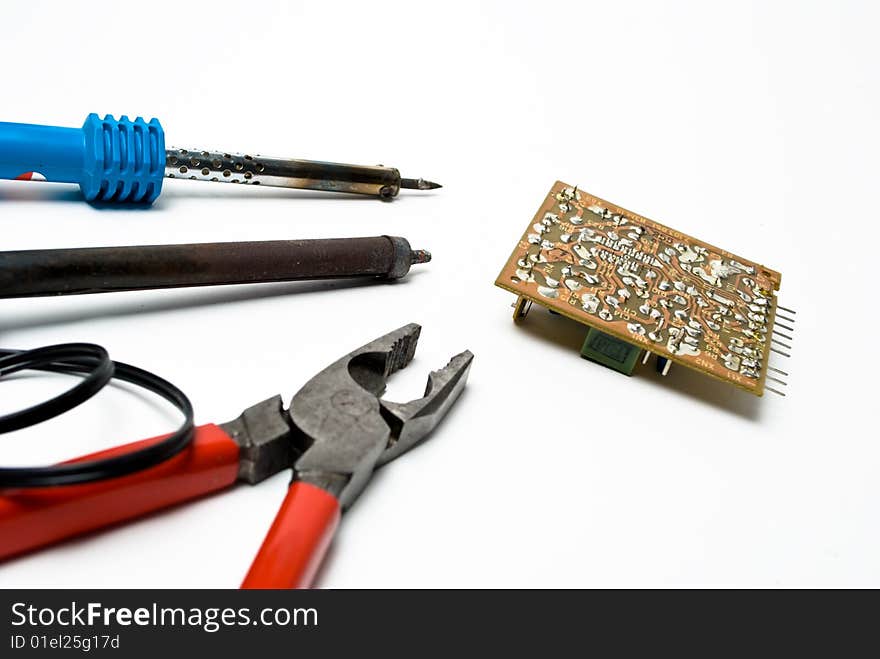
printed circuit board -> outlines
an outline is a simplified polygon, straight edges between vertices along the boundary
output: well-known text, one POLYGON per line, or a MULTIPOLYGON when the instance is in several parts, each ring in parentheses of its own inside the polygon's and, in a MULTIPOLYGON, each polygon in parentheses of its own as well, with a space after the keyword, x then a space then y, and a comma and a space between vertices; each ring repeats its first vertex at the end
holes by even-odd
MULTIPOLYGON (((527 303, 533 302, 588 326, 604 334, 658 356, 728 382, 759 396, 764 392, 777 306, 775 291, 780 288, 781 274, 629 211, 562 182, 556 182, 496 280, 496 285, 519 295, 514 318, 523 317, 527 303)), ((604 352, 597 361, 629 358, 604 342, 592 342, 604 352)))

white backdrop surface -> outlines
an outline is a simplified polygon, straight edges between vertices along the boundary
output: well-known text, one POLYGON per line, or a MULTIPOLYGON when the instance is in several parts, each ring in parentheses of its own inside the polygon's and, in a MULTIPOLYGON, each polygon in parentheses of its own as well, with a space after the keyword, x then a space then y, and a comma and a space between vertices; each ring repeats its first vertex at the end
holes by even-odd
MULTIPOLYGON (((368 164, 381 162, 445 184, 434 194, 405 193, 392 202, 171 180, 151 210, 99 209, 80 201, 75 187, 0 181, 0 235, 5 249, 398 234, 433 252, 434 261, 395 285, 291 284, 0 301, 0 346, 23 348, 73 340, 102 343, 114 358, 154 370, 190 393, 200 422, 224 422, 258 400, 280 392, 287 399, 317 370, 356 346, 409 321, 424 325, 414 364, 392 380, 388 395, 404 400, 420 394, 426 373, 466 347, 476 354, 467 393, 430 441, 381 472, 346 517, 318 582, 322 587, 523 586, 880 586, 880 468, 871 344, 880 318, 876 290, 878 109, 876 4, 855 2, 232 3, 154 2, 144 4, 6 3, 0 57, 5 63, 0 120, 76 126, 91 112, 160 117, 169 144, 368 164), (663 380, 648 368, 629 379, 579 359, 580 327, 536 311, 518 328, 510 318, 513 297, 492 284, 518 237, 556 178, 783 272, 780 301, 798 311, 788 396, 758 399, 677 367, 663 380)), ((284 496, 287 473, 0 565, 0 586, 236 587, 284 496)), ((177 421, 172 410, 116 386, 65 418, 0 438, 0 460, 6 465, 51 462, 166 431, 177 421)), ((65 379, 34 375, 0 383, 0 413, 68 386, 65 379)))

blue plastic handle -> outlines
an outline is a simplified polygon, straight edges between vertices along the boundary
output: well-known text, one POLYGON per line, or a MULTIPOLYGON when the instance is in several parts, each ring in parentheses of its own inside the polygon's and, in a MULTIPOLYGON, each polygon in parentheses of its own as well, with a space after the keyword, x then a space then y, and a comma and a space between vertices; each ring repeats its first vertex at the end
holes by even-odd
POLYGON ((102 119, 93 113, 88 116, 82 128, 69 128, 0 122, 0 179, 30 178, 39 174, 48 181, 79 184, 87 201, 151 203, 160 195, 163 180, 165 161, 164 131, 156 118, 147 123, 141 116, 132 121, 125 116, 117 120, 109 114, 102 119))

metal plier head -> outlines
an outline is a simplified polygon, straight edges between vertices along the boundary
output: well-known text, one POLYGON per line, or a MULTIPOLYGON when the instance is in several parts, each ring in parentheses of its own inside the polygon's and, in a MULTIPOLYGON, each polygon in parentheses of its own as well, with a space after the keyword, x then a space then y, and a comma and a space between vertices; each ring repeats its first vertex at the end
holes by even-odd
POLYGON ((310 482, 335 495, 344 509, 350 506, 368 482, 374 469, 394 459, 420 442, 430 433, 452 406, 464 388, 473 358, 470 350, 457 354, 444 368, 430 373, 424 397, 403 404, 382 400, 387 378, 412 360, 421 329, 418 324, 409 324, 368 343, 335 362, 308 381, 292 399, 288 413, 297 437, 294 442, 301 452, 294 463, 294 479, 310 482))

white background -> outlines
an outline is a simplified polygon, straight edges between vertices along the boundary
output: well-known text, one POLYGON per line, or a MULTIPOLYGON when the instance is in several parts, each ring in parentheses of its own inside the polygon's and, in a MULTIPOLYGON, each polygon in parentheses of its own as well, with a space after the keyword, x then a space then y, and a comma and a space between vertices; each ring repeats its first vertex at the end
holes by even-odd
MULTIPOLYGON (((434 252, 434 262, 395 285, 293 284, 0 301, 0 346, 23 348, 73 340, 103 343, 114 358, 155 370, 190 393, 200 422, 225 422, 256 401, 280 392, 287 400, 310 375, 352 348, 411 320, 425 326, 416 360, 390 383, 389 395, 405 400, 420 394, 426 373, 466 347, 476 354, 467 392, 429 442, 383 470, 345 518, 318 583, 324 587, 521 586, 880 586, 880 448, 877 443, 873 352, 877 323, 878 42, 876 9, 870 2, 566 2, 562 3, 262 2, 6 3, 1 11, 2 120, 79 127, 89 111, 161 118, 169 145, 398 166, 405 176, 424 176, 445 184, 437 193, 404 193, 390 205, 371 199, 171 181, 152 210, 93 209, 71 185, 0 182, 2 249, 399 234, 434 252), (776 364, 792 374, 787 397, 754 397, 676 366, 665 380, 646 367, 630 379, 579 359, 582 328, 536 310, 521 327, 511 322, 512 295, 493 286, 495 276, 556 178, 783 272, 780 302, 798 311, 792 360, 776 364)), ((284 495, 288 472, 255 487, 245 487, 0 565, 0 586, 238 586, 284 495)), ((119 386, 66 417, 1 439, 0 458, 6 465, 48 462, 170 430, 176 413, 119 386)), ((1 383, 0 412, 69 387, 69 379, 35 375, 1 383)))

